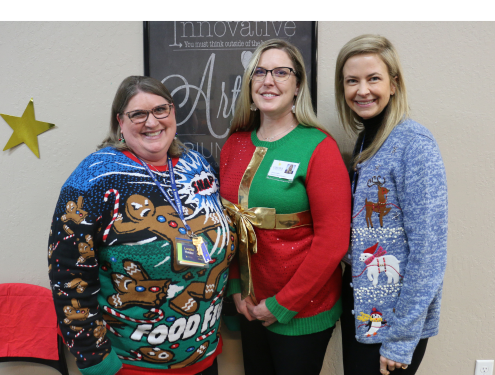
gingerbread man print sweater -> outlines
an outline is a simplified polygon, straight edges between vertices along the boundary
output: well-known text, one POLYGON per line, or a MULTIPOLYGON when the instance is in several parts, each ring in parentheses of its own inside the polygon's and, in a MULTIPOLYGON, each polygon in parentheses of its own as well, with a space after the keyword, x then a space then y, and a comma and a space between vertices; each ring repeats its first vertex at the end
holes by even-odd
MULTIPOLYGON (((123 368, 119 375, 134 374, 137 369, 163 369, 165 374, 195 374, 210 366, 221 350, 221 339, 219 333, 219 321, 229 264, 234 254, 237 239, 230 220, 224 213, 219 197, 218 182, 209 165, 199 153, 190 151, 173 160, 174 174, 186 221, 194 233, 202 238, 212 259, 207 268, 178 264, 177 238, 188 239, 184 225, 177 213, 164 197, 143 166, 132 154, 107 147, 88 156, 76 169, 62 187, 53 218, 48 245, 49 274, 59 323, 65 342, 76 359, 78 367, 84 375, 113 375, 123 368)), ((172 198, 168 166, 150 168, 167 194, 172 198)))

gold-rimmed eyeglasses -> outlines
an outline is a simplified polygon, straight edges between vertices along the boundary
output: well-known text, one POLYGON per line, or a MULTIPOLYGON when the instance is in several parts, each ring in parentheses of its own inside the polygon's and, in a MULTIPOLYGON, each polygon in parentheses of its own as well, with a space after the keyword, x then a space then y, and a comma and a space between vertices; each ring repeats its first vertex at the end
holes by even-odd
POLYGON ((172 104, 164 104, 153 108, 153 109, 149 110, 138 110, 132 111, 125 113, 129 118, 132 123, 137 124, 146 122, 151 112, 156 119, 163 119, 169 116, 174 105, 172 104))
POLYGON ((291 73, 296 74, 295 70, 289 67, 278 67, 270 70, 259 67, 257 67, 254 71, 251 79, 254 81, 263 81, 268 73, 270 73, 275 81, 280 82, 286 81, 290 76, 291 73))

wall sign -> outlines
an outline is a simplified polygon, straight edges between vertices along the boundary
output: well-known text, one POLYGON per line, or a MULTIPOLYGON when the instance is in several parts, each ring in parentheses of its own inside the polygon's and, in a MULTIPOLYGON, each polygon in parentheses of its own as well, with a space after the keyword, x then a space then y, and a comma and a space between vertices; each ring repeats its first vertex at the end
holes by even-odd
POLYGON ((276 38, 288 40, 299 48, 304 58, 314 106, 316 102, 316 22, 282 21, 156 21, 144 23, 144 51, 145 75, 153 77, 163 82, 172 94, 175 103, 179 138, 189 147, 202 153, 217 170, 221 149, 226 139, 234 112, 236 100, 241 88, 242 76, 252 54, 256 47, 265 40, 276 38))

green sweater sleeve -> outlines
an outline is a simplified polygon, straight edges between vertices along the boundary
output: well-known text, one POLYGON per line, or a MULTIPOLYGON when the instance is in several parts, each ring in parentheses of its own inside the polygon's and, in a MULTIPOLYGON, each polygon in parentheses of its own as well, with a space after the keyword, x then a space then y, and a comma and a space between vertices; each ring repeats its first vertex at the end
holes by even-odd
POLYGON ((80 370, 83 375, 114 375, 122 368, 122 364, 116 353, 112 350, 109 354, 103 361, 96 365, 86 368, 80 370))
POLYGON ((236 293, 241 293, 241 290, 240 279, 229 279, 227 286, 227 296, 230 296, 236 293))
POLYGON ((278 322, 283 323, 281 324, 286 324, 299 312, 289 310, 283 306, 278 303, 275 296, 266 299, 266 306, 271 313, 277 318, 278 322))

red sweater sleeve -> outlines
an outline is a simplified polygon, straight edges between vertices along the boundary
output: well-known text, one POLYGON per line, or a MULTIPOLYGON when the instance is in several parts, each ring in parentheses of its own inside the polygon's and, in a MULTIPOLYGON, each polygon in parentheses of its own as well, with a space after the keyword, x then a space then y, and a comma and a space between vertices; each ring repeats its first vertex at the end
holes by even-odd
MULTIPOLYGON (((313 222, 314 236, 312 243, 307 255, 289 282, 275 297, 278 304, 294 312, 300 312, 331 278, 336 272, 340 272, 339 264, 347 250, 349 242, 351 213, 351 191, 349 177, 336 143, 331 137, 327 137, 316 148, 309 162, 306 180, 306 188, 313 222)), ((340 281, 341 275, 337 275, 340 281)))

